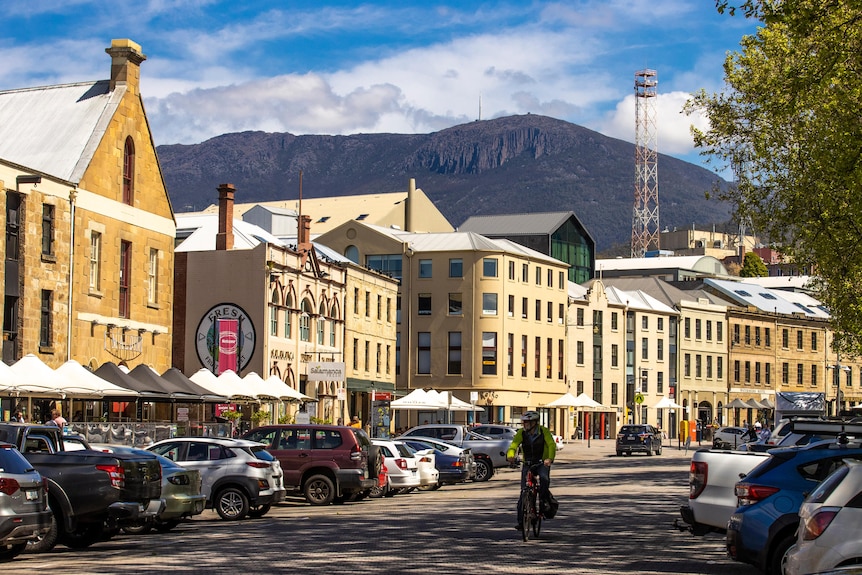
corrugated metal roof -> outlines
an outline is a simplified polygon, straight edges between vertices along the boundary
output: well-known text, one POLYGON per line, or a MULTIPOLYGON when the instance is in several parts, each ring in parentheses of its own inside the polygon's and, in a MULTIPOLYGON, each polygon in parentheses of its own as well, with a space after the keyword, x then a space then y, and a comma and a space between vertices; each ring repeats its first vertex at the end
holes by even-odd
POLYGON ((0 92, 0 158, 71 183, 79 182, 105 132, 106 127, 125 91, 125 86, 119 84, 113 92, 109 92, 109 80, 6 91, 0 92))
POLYGON ((724 269, 720 261, 711 256, 672 256, 670 257, 629 258, 597 259, 596 264, 596 270, 624 270, 657 269, 669 268, 691 270, 713 269, 716 262, 724 269))
POLYGON ((787 314, 802 313, 809 317, 828 319, 830 315, 820 307, 810 305, 811 301, 802 302, 799 298, 802 294, 769 289, 754 283, 720 280, 709 278, 703 282, 743 305, 753 306, 763 312, 787 314))

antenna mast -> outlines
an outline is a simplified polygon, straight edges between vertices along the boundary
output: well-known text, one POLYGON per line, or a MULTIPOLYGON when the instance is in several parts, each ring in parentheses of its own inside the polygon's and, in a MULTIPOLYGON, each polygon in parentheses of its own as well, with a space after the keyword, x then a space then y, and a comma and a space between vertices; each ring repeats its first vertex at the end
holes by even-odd
POLYGON ((651 249, 659 249, 659 215, 655 99, 657 95, 657 70, 645 69, 635 72, 636 163, 635 197, 632 224, 631 257, 642 257, 651 249))

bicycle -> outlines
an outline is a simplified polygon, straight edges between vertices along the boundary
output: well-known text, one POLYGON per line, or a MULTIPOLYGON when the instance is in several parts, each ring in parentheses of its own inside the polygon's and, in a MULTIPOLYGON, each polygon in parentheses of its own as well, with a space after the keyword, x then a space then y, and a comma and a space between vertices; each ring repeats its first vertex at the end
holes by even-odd
POLYGON ((528 467, 526 478, 525 485, 521 492, 520 508, 521 512, 521 517, 519 522, 522 528, 522 537, 525 542, 529 540, 531 530, 533 536, 538 537, 541 530, 542 519, 544 518, 539 499, 539 489, 540 477, 537 470, 542 463, 528 467))

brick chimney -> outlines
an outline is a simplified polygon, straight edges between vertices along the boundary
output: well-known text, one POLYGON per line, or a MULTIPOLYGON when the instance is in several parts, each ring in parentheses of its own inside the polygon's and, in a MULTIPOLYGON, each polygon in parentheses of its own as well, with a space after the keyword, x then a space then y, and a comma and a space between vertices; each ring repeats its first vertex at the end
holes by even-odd
POLYGON ((106 51, 111 57, 110 91, 112 91, 120 84, 124 84, 131 94, 139 95, 140 65, 146 58, 138 44, 128 39, 113 39, 110 46, 106 51))
POLYGON ((216 238, 216 250, 229 250, 233 249, 234 243, 233 224, 235 185, 228 183, 219 185, 218 189, 219 195, 218 230, 216 238))
POLYGON ((297 230, 297 250, 301 255, 302 266, 304 267, 310 252, 313 249, 310 237, 311 220, 311 216, 307 215, 299 215, 299 224, 297 230))

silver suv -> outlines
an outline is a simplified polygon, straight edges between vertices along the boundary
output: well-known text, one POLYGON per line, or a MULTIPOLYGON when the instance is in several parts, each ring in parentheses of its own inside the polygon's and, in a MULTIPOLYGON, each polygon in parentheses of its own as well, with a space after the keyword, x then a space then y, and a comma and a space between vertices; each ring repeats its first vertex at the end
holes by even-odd
POLYGON ((178 463, 185 468, 199 470, 201 477, 201 493, 207 497, 207 508, 214 508, 221 518, 227 520, 238 520, 247 516, 260 517, 266 514, 272 505, 283 500, 285 493, 282 470, 279 463, 261 443, 241 439, 210 437, 185 437, 158 441, 147 449, 178 463))
POLYGON ((0 561, 8 561, 23 552, 29 541, 33 541, 49 532, 52 520, 52 513, 48 506, 47 486, 42 477, 12 444, 0 443, 0 520, 0 561))

